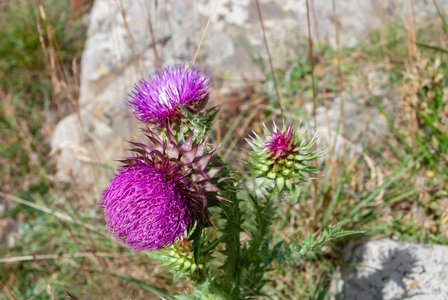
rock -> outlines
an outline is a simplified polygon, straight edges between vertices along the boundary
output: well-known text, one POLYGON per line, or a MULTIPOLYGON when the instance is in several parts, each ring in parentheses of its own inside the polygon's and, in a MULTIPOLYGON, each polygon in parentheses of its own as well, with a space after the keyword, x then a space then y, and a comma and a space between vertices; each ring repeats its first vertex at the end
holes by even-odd
POLYGON ((326 149, 330 146, 334 147, 335 159, 344 159, 344 142, 347 149, 346 158, 350 158, 354 155, 359 155, 363 150, 362 142, 366 140, 373 144, 388 131, 388 125, 386 120, 377 109, 367 106, 358 100, 366 97, 358 93, 349 97, 345 96, 344 103, 345 125, 345 137, 342 136, 342 131, 340 107, 340 98, 335 98, 329 105, 328 110, 329 128, 327 124, 326 112, 324 107, 317 107, 316 113, 317 132, 320 138, 319 141, 323 143, 322 147, 326 149), (330 128, 330 136, 328 133, 330 128))
MULTIPOLYGON (((62 181, 66 181, 70 180, 73 169, 79 169, 82 171, 82 165, 79 165, 80 157, 88 154, 88 151, 84 149, 80 146, 81 142, 81 126, 77 115, 73 114, 66 117, 58 123, 54 131, 51 143, 52 150, 51 155, 57 155, 57 172, 56 176, 62 181)), ((89 180, 90 178, 85 179, 89 180)))
POLYGON ((448 247, 437 245, 421 245, 398 242, 387 239, 383 239, 368 242, 357 246, 348 246, 344 251, 344 259, 346 263, 346 267, 342 272, 343 289, 338 298, 343 299, 360 299, 364 300, 375 299, 448 299, 448 247))
MULTIPOLYGON (((126 147, 124 141, 131 139, 138 134, 137 125, 127 112, 124 104, 135 82, 151 74, 159 66, 189 63, 193 57, 214 2, 205 0, 193 1, 180 1, 124 0, 118 1, 96 0, 91 11, 87 38, 81 61, 79 111, 77 117, 71 115, 60 121, 53 135, 52 148, 57 155, 58 179, 66 181, 76 180, 88 185, 98 181, 106 166, 123 156, 126 147)), ((214 74, 215 89, 221 85, 237 87, 245 85, 244 78, 250 81, 258 81, 265 78, 266 53, 256 7, 253 0, 227 0, 220 1, 212 20, 196 63, 214 74)), ((307 29, 305 1, 285 0, 259 0, 267 36, 275 66, 280 68, 287 58, 295 55, 297 47, 303 44, 307 29)), ((337 10, 340 29, 341 44, 348 45, 362 38, 367 29, 380 25, 384 16, 403 15, 403 1, 373 1, 337 0, 337 10)), ((334 41, 334 30, 332 18, 332 8, 328 0, 313 0, 320 38, 334 41)), ((415 4, 417 16, 425 15, 423 7, 432 7, 419 2, 415 4)))

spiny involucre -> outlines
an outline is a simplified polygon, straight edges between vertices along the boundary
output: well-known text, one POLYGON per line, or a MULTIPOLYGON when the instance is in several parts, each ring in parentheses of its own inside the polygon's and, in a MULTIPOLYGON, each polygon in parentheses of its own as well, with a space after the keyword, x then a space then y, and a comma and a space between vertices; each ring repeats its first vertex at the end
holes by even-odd
POLYGON ((307 137, 306 131, 296 132, 292 124, 286 127, 284 125, 281 130, 277 128, 275 122, 271 131, 264 125, 264 137, 260 137, 255 133, 248 141, 252 148, 250 155, 250 165, 255 176, 259 178, 265 178, 263 185, 275 181, 277 188, 281 191, 285 186, 292 191, 294 182, 302 182, 306 180, 305 173, 312 174, 316 174, 316 169, 309 163, 323 153, 314 149, 314 145, 316 141, 316 135, 310 138, 307 137))
POLYGON ((211 261, 212 257, 209 251, 201 252, 198 258, 198 261, 195 261, 193 245, 193 241, 189 240, 188 237, 184 236, 175 243, 168 248, 162 251, 147 252, 147 254, 153 258, 160 261, 165 265, 170 266, 177 276, 182 277, 185 275, 190 275, 194 273, 199 276, 198 270, 204 270, 207 263, 211 261))
POLYGON ((149 141, 148 145, 138 142, 131 142, 136 147, 132 149, 136 156, 122 160, 122 166, 118 173, 105 191, 100 206, 105 208, 105 217, 109 231, 113 232, 115 238, 119 239, 133 250, 156 250, 168 247, 190 232, 194 226, 204 226, 209 223, 208 214, 208 206, 222 197, 217 194, 219 190, 215 184, 224 178, 217 176, 224 167, 210 167, 209 164, 216 150, 208 150, 207 141, 200 143, 196 142, 192 132, 186 139, 181 132, 177 138, 168 126, 163 137, 151 130, 146 128, 145 134, 149 141))
POLYGON ((199 68, 192 67, 188 69, 184 66, 179 65, 172 68, 165 68, 162 73, 156 71, 155 75, 147 80, 142 80, 136 84, 128 102, 128 106, 132 109, 135 117, 142 122, 154 124, 161 126, 171 123, 177 122, 183 118, 183 112, 179 105, 181 105, 194 114, 201 110, 205 105, 209 97, 209 90, 211 83, 208 77, 207 73, 202 76, 199 68))

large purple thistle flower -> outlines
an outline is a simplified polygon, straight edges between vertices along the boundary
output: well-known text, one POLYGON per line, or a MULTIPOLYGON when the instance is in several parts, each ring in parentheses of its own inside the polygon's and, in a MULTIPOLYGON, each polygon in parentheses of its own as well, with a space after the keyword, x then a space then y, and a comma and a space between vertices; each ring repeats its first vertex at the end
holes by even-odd
POLYGON ((108 230, 114 232, 115 239, 120 239, 134 251, 143 250, 157 250, 169 246, 177 239, 185 234, 186 230, 192 227, 192 218, 189 197, 180 193, 175 183, 167 179, 161 171, 136 161, 134 165, 123 168, 113 180, 104 194, 101 205, 105 207, 105 217, 108 222, 108 230))
POLYGON ((163 140, 154 132, 149 129, 145 132, 151 145, 135 142, 131 142, 136 148, 130 149, 136 153, 135 157, 128 158, 122 161, 123 165, 103 195, 103 200, 99 205, 105 208, 105 218, 108 224, 109 231, 113 232, 115 238, 119 239, 135 251, 142 250, 156 250, 168 247, 189 232, 195 224, 202 226, 208 222, 208 210, 209 200, 218 200, 218 188, 211 182, 219 180, 214 178, 223 167, 210 168, 208 165, 216 150, 207 151, 206 142, 199 144, 194 142, 193 133, 180 143, 168 127, 166 132, 167 137, 163 140))
POLYGON ((131 107, 136 118, 143 122, 161 125, 168 123, 166 122, 177 120, 183 116, 182 110, 177 106, 180 104, 193 113, 199 111, 207 102, 209 95, 209 88, 211 84, 207 75, 201 76, 199 68, 193 68, 188 69, 180 65, 173 68, 165 68, 162 73, 156 72, 154 76, 147 81, 143 80, 136 84, 134 90, 130 96, 129 105, 131 107))

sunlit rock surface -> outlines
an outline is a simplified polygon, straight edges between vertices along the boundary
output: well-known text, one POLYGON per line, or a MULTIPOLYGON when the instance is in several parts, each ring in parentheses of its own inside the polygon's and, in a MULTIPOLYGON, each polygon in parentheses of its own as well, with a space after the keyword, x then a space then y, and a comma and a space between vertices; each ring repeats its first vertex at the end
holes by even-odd
POLYGON ((344 251, 344 257, 346 265, 342 272, 343 287, 338 299, 353 299, 372 300, 381 299, 385 300, 400 299, 448 299, 448 247, 437 245, 421 245, 397 242, 387 239, 381 239, 354 246, 347 247, 344 251))
MULTIPOLYGON (((137 132, 137 124, 130 116, 124 105, 127 95, 137 80, 152 74, 157 67, 176 64, 188 64, 193 57, 215 1, 201 0, 196 1, 184 0, 173 1, 131 0, 112 1, 108 0, 96 0, 91 11, 87 37, 81 63, 79 112, 62 119, 55 129, 52 141, 53 153, 56 157, 58 170, 57 176, 60 180, 75 181, 88 187, 93 184, 100 187, 112 173, 111 163, 122 156, 126 148, 126 140, 132 139, 137 132)), ((223 86, 240 86, 244 84, 243 78, 255 83, 266 78, 266 55, 255 1, 243 0, 221 0, 213 17, 196 64, 212 72, 215 80, 215 90, 223 86)), ((307 29, 305 0, 277 0, 267 1, 259 0, 270 47, 275 67, 282 67, 288 57, 295 57, 299 48, 305 49, 307 29)), ((383 1, 337 0, 337 12, 341 45, 354 45, 365 36, 366 30, 379 26, 386 19, 392 19, 405 16, 404 1, 383 1)), ((334 33, 333 12, 330 0, 315 0, 311 2, 311 22, 318 25, 318 30, 312 29, 313 34, 334 45, 334 33)), ((433 6, 419 1, 415 1, 416 20, 434 10, 433 6)), ((321 136, 326 136, 323 126, 321 136)))

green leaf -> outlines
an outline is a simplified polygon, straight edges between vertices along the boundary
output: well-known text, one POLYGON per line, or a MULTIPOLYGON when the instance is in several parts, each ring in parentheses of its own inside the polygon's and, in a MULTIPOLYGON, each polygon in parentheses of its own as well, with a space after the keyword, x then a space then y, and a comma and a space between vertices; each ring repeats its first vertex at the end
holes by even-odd
POLYGON ((196 265, 199 265, 199 257, 201 241, 202 228, 198 225, 197 224, 192 234, 190 235, 189 240, 192 241, 193 241, 193 254, 196 265))
POLYGON ((438 46, 430 45, 422 43, 416 42, 417 46, 428 49, 444 53, 448 53, 448 50, 446 49, 444 49, 438 46))

